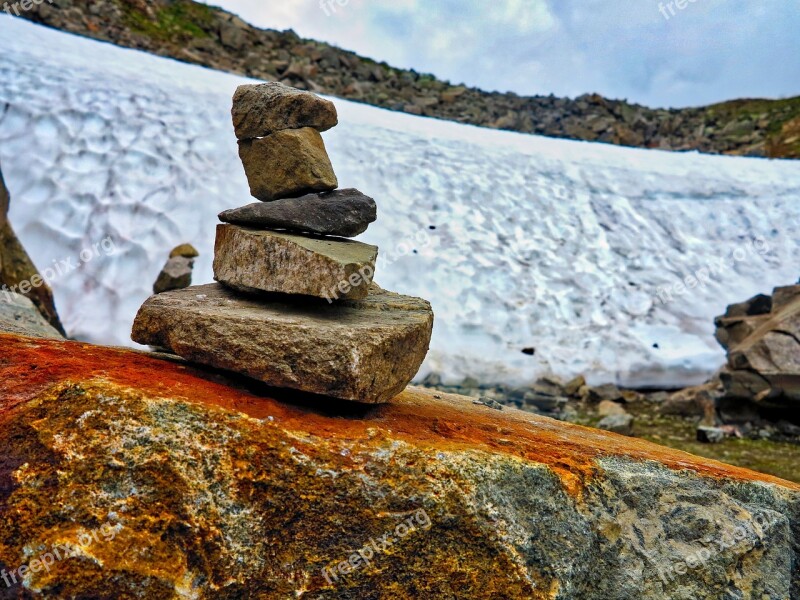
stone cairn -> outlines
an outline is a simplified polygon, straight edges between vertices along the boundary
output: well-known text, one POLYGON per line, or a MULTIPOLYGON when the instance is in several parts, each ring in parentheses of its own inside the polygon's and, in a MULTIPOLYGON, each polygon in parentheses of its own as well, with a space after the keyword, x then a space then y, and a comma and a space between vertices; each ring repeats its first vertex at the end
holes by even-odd
POLYGON ((375 200, 354 189, 340 189, 321 135, 339 123, 334 104, 315 95, 277 83, 240 86, 234 95, 232 115, 239 151, 252 194, 259 202, 222 212, 217 230, 213 270, 217 283, 161 293, 147 300, 136 317, 132 337, 135 342, 165 349, 194 362, 239 373, 274 386, 367 403, 384 403, 402 391, 416 374, 428 350, 434 317, 428 301, 385 291, 372 282, 379 248, 348 239, 363 233, 376 218, 375 200))
POLYGON ((190 286, 192 281, 192 274, 195 260, 199 255, 198 251, 190 244, 186 243, 178 246, 172 250, 166 263, 159 275, 153 286, 153 293, 157 294, 169 291, 186 288, 190 286))

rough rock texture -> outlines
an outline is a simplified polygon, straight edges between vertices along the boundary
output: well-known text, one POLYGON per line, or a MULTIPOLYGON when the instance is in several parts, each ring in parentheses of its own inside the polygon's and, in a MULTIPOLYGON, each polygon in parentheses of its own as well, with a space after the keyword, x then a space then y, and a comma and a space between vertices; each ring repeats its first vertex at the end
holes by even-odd
POLYGON ((218 225, 213 266, 215 279, 229 287, 244 292, 276 292, 288 294, 299 294, 332 300, 341 299, 359 299, 367 296, 374 274, 378 251, 377 247, 350 240, 310 237, 271 231, 262 231, 231 225, 218 225))
POLYGON ((170 257, 158 277, 153 287, 153 294, 159 294, 168 291, 186 288, 191 286, 194 263, 194 259, 178 255, 179 256, 170 257))
POLYGON ((728 363, 721 377, 728 398, 746 399, 765 407, 785 409, 784 418, 800 419, 800 285, 775 288, 770 302, 765 301, 763 297, 757 297, 741 304, 730 306, 725 315, 716 319, 717 330, 716 337, 728 351, 728 363))
POLYGON ((229 12, 187 0, 60 0, 56 2, 41 2, 20 13, 22 17, 72 32, 188 62, 269 81, 281 81, 289 85, 399 111, 501 129, 558 137, 667 150, 684 150, 741 155, 800 158, 800 98, 735 100, 710 106, 679 109, 654 109, 589 93, 573 99, 550 96, 522 96, 512 93, 489 92, 436 79, 434 75, 394 68, 325 43, 301 38, 293 31, 262 30, 248 24, 229 12))
POLYGON ((239 141, 239 154, 242 161, 252 194, 256 198, 263 201, 269 201, 283 198, 300 196, 308 193, 332 191, 339 186, 320 133, 312 127, 302 129, 281 131, 264 138, 239 141))
POLYGON ((278 82, 271 82, 257 85, 245 85, 238 87, 233 98, 232 117, 236 135, 239 140, 264 137, 281 130, 311 127, 321 132, 328 130, 337 125, 338 115, 334 104, 312 93, 284 85, 278 82))
POLYGON ((377 206, 373 199, 354 189, 344 189, 322 194, 311 194, 297 198, 255 203, 242 207, 225 211, 219 215, 221 221, 255 228, 274 229, 284 229, 289 231, 304 232, 345 237, 354 237, 364 232, 377 217, 377 206))
POLYGON ((0 332, 17 334, 25 336, 60 339, 64 336, 47 322, 32 302, 27 298, 21 295, 9 292, 0 292, 0 332))
POLYGON ((141 308, 134 322, 132 337, 135 342, 167 349, 190 361, 239 373, 279 388, 288 388, 331 397, 368 403, 385 402, 401 392, 416 374, 428 350, 433 324, 433 315, 429 303, 421 299, 397 295, 374 287, 369 297, 358 301, 344 301, 330 305, 323 301, 282 296, 246 299, 219 285, 213 284, 152 296, 141 308))
POLYGON ((0 336, 0 568, 10 572, 59 544, 72 543, 76 556, 27 573, 25 583, 0 592, 30 598, 248 599, 381 599, 718 600, 723 598, 800 599, 800 486, 636 440, 558 422, 511 409, 497 411, 460 397, 410 388, 389 404, 336 411, 295 394, 276 399, 239 389, 191 367, 124 350, 0 336), (75 544, 81 533, 114 532, 84 547, 75 544), (339 569, 360 549, 369 562, 355 556, 351 573, 339 569), (397 528, 410 518, 414 529, 397 528))
POLYGON ((65 333, 57 313, 51 288, 43 279, 20 242, 7 218, 10 196, 0 171, 0 290, 9 290, 20 293, 30 299, 46 320, 61 334, 65 333))

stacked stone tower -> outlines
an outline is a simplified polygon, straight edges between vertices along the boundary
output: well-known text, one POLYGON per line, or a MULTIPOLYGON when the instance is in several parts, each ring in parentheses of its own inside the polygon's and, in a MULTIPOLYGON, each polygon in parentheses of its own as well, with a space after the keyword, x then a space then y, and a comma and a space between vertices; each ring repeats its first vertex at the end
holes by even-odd
POLYGON ((189 360, 247 375, 273 386, 363 402, 385 402, 404 389, 419 368, 428 350, 434 317, 427 301, 386 292, 372 282, 379 248, 349 239, 363 233, 377 217, 376 201, 354 189, 338 190, 338 182, 320 134, 339 123, 334 104, 315 95, 276 83, 241 86, 234 95, 232 115, 241 158, 253 197, 261 201, 221 213, 217 232, 213 271, 218 284, 193 287, 153 296, 139 309, 132 336, 135 342, 165 348, 189 360))

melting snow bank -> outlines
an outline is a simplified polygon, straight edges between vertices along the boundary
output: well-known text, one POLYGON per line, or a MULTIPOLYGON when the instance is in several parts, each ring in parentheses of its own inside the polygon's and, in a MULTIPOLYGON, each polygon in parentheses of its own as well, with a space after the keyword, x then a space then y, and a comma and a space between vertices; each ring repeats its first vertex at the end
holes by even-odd
MULTIPOLYGON (((337 100, 341 125, 324 135, 341 184, 373 196, 379 204, 379 219, 360 240, 381 246, 382 257, 376 279, 384 288, 431 299, 437 316, 431 352, 420 375, 436 370, 452 381, 468 375, 491 382, 525 383, 548 370, 564 377, 586 372, 591 382, 610 381, 628 385, 694 384, 723 364, 723 353, 713 338, 713 319, 727 304, 796 280, 800 274, 795 261, 800 218, 800 163, 656 152, 528 136, 426 119, 337 100), (536 348, 534 357, 522 353, 523 348, 536 348)), ((71 259, 78 268, 59 275, 52 282, 64 324, 71 334, 97 343, 126 344, 135 312, 147 296, 170 248, 187 241, 200 249, 194 283, 209 283, 216 213, 251 201, 237 151, 229 114, 232 91, 245 79, 60 33, 4 16, 0 20, 0 158, 12 196, 11 219, 40 269, 71 259), (85 252, 81 254, 110 236, 115 241, 115 254, 85 252)))

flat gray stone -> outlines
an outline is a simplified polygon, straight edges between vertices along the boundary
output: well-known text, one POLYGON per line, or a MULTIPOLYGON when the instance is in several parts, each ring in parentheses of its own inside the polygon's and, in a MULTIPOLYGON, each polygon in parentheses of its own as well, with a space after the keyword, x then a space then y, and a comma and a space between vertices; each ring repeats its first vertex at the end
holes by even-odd
POLYGON ((272 202, 258 202, 242 207, 225 211, 219 215, 220 221, 261 229, 280 229, 295 232, 304 232, 345 237, 354 237, 364 232, 377 217, 377 208, 374 200, 355 189, 344 189, 322 194, 310 194, 297 198, 277 200, 272 202))
POLYGON ((268 201, 301 196, 307 193, 332 191, 338 187, 338 181, 334 172, 322 139, 318 131, 312 128, 286 130, 275 133, 267 137, 253 140, 244 140, 239 142, 239 154, 243 164, 252 195, 262 201, 268 201))
POLYGON ((394 294, 372 286, 369 298, 330 304, 316 299, 284 296, 244 297, 217 284, 182 289, 153 296, 142 306, 134 322, 132 337, 136 343, 165 348, 190 361, 235 372, 264 382, 272 386, 367 403, 384 403, 401 392, 416 374, 428 350, 433 322, 433 314, 429 303, 421 299, 394 294))
POLYGON ((217 228, 214 263, 214 276, 216 280, 237 291, 298 294, 327 299, 333 301, 340 299, 358 299, 366 297, 373 278, 378 251, 378 247, 340 238, 319 238, 279 232, 255 230, 234 225, 219 224, 217 228))
POLYGON ((240 86, 236 91, 233 98, 232 116, 236 137, 241 140, 264 137, 281 130, 311 127, 321 132, 328 130, 337 125, 338 121, 337 111, 334 104, 310 92, 304 91, 276 82, 240 86))
POLYGON ((7 333, 39 338, 58 339, 63 339, 62 335, 46 321, 31 300, 19 294, 4 290, 0 290, 0 333, 7 333))

